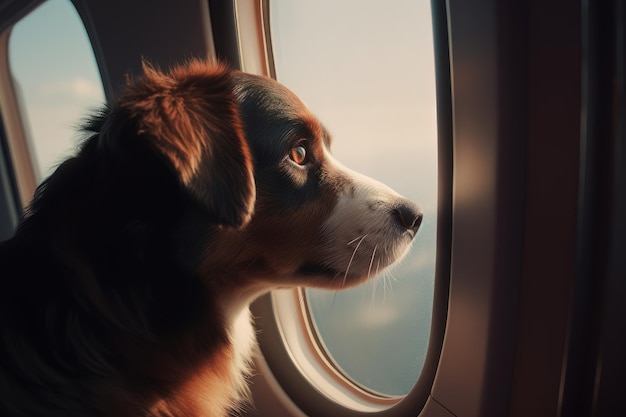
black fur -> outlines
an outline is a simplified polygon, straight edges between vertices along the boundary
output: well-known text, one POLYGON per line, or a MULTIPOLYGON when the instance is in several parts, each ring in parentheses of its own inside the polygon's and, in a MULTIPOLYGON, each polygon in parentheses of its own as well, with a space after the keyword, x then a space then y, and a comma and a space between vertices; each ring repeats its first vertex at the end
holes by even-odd
MULTIPOLYGON (((227 343, 227 335, 210 289, 211 281, 197 276, 203 249, 210 234, 224 218, 203 203, 183 180, 168 157, 155 146, 153 132, 141 128, 143 114, 132 114, 125 106, 115 105, 110 109, 106 108, 86 123, 87 137, 76 156, 62 163, 54 173, 40 185, 13 238, 0 244, 0 416, 30 416, 65 417, 147 415, 150 404, 168 395, 191 374, 208 354, 227 343)), ((210 195, 211 205, 228 211, 228 222, 239 224, 246 215, 228 205, 231 197, 210 195)), ((223 82, 222 102, 232 96, 233 82, 223 82)), ((208 67, 212 73, 229 74, 218 67, 208 67)), ((130 84, 127 95, 138 94, 130 84)), ((250 171, 243 159, 240 170, 250 171)), ((232 124, 232 112, 224 119, 232 124)), ((141 88, 151 80, 136 83, 141 88)), ((196 64, 201 73, 205 67, 196 64)))

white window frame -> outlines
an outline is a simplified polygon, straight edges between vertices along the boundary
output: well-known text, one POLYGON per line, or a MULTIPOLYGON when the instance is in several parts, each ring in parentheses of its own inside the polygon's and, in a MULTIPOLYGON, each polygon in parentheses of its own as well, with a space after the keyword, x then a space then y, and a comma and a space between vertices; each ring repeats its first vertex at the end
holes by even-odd
POLYGON ((273 315, 281 332, 282 341, 290 354, 291 359, 313 387, 329 398, 343 406, 359 412, 368 413, 383 411, 398 403, 405 396, 388 396, 366 390, 350 379, 328 358, 328 353, 323 345, 318 340, 318 336, 313 324, 310 312, 306 304, 306 297, 304 289, 299 288, 291 290, 277 290, 270 293, 273 310, 273 315))

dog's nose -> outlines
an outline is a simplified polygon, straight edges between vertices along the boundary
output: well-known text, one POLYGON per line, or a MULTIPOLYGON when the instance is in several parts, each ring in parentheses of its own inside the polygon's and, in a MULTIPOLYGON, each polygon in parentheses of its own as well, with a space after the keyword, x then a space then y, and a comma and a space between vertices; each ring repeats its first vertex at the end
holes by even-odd
POLYGON ((421 210, 414 204, 410 202, 406 202, 395 207, 394 210, 394 214, 396 218, 400 224, 402 226, 414 234, 416 234, 421 224, 423 218, 423 214, 421 210))

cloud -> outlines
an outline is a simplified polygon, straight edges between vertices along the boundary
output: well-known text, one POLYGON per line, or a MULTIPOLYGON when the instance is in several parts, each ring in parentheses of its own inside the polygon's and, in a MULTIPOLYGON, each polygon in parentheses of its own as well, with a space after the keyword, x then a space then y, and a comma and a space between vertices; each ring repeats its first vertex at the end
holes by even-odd
POLYGON ((47 84, 42 85, 40 91, 41 94, 46 97, 53 96, 61 96, 70 97, 74 99, 97 101, 103 101, 104 98, 102 86, 97 82, 81 77, 75 77, 68 80, 62 80, 47 84))
POLYGON ((357 312, 358 321, 357 325, 358 325, 369 330, 373 330, 377 328, 387 327, 401 318, 402 312, 394 306, 390 305, 377 305, 375 309, 368 305, 361 304, 358 308, 357 312))

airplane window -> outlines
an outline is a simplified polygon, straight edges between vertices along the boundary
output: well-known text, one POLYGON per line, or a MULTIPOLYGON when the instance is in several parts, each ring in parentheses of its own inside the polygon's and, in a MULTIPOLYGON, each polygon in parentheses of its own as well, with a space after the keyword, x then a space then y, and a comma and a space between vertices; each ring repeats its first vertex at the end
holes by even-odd
POLYGON ((435 273, 437 209, 437 153, 435 75, 430 0, 395 0, 388 2, 353 0, 336 1, 272 0, 270 6, 270 23, 277 79, 297 93, 333 134, 332 153, 346 166, 382 181, 421 206, 426 215, 411 252, 400 265, 357 288, 339 292, 316 290, 306 290, 306 304, 321 347, 340 372, 358 386, 372 393, 388 397, 402 396, 408 393, 414 385, 422 369, 429 341, 435 273))
POLYGON ((77 136, 77 128, 89 109, 96 108, 104 102, 104 94, 100 77, 88 37, 76 10, 69 0, 48 0, 13 26, 9 42, 9 62, 27 127, 29 146, 38 181, 52 173, 57 164, 73 153, 77 136))

